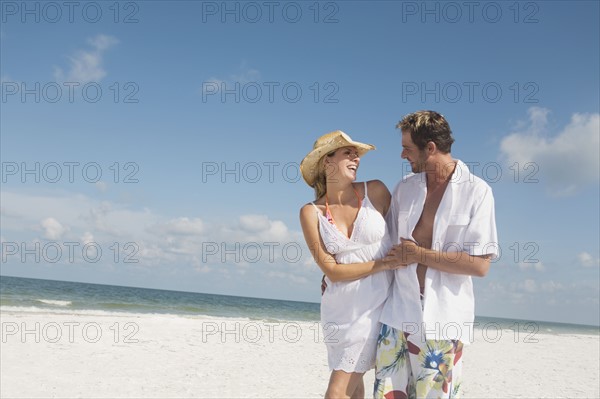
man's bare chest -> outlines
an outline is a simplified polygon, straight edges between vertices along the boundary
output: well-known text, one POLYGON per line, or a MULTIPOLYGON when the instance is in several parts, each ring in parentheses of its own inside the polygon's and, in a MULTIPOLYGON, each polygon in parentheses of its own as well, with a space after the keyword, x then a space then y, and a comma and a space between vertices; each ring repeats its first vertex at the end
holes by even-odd
POLYGON ((438 189, 428 192, 420 218, 414 230, 412 235, 419 245, 427 248, 431 248, 432 243, 433 227, 436 213, 438 209, 444 193, 445 186, 438 189))

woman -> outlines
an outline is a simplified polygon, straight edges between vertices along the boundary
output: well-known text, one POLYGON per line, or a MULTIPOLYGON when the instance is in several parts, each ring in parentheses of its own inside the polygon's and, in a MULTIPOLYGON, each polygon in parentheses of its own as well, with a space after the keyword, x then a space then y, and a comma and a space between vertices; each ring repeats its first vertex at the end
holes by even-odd
POLYGON ((325 398, 364 398, 363 374, 374 367, 377 339, 380 328, 379 317, 392 280, 391 270, 397 265, 384 262, 383 258, 391 246, 384 219, 390 203, 390 193, 384 184, 377 180, 361 183, 355 182, 361 156, 375 147, 354 141, 342 131, 334 131, 319 138, 315 143, 313 149, 302 161, 300 169, 307 184, 315 189, 316 200, 303 206, 300 212, 300 219, 305 239, 317 263, 325 275, 326 288, 323 294, 321 305, 321 320, 328 352, 328 363, 332 371, 325 398))

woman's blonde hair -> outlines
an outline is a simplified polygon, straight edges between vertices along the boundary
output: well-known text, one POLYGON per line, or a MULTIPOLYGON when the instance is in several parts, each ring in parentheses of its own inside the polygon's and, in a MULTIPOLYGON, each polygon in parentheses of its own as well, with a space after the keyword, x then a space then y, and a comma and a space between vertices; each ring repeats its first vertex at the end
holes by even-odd
POLYGON ((315 192, 315 200, 317 200, 326 194, 327 173, 324 161, 326 157, 332 157, 337 150, 329 153, 320 158, 317 165, 318 171, 313 187, 315 192))

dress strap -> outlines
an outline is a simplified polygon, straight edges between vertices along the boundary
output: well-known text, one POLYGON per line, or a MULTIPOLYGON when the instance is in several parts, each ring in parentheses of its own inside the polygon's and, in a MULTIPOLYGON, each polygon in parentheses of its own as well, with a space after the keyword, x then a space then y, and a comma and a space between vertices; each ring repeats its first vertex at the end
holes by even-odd
POLYGON ((366 199, 367 195, 367 183, 365 180, 364 185, 364 196, 366 199))
POLYGON ((311 202, 311 203, 318 213, 321 214, 321 212, 314 202, 311 202))

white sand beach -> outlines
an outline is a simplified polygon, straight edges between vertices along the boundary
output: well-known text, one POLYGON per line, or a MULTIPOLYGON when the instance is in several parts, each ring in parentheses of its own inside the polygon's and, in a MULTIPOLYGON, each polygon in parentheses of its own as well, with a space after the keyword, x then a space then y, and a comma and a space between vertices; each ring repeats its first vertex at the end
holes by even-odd
MULTIPOLYGON (((323 396, 329 376, 322 333, 318 324, 309 322, 273 322, 218 318, 189 318, 165 315, 119 314, 59 314, 4 311, 0 315, 2 326, 0 395, 4 398, 129 398, 318 398, 323 396)), ((482 330, 475 330, 475 343, 464 350, 464 398, 600 398, 599 379, 600 351, 598 335, 557 335, 538 333, 529 338, 538 342, 524 342, 527 334, 522 332, 517 338, 513 330, 502 330, 496 343, 496 331, 488 331, 487 340, 482 330)), ((364 377, 369 396, 373 380, 372 371, 364 377)))

